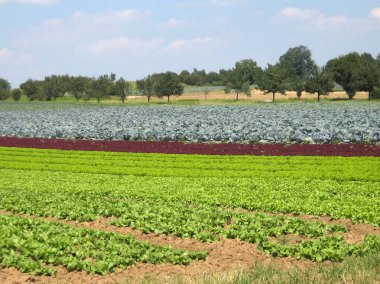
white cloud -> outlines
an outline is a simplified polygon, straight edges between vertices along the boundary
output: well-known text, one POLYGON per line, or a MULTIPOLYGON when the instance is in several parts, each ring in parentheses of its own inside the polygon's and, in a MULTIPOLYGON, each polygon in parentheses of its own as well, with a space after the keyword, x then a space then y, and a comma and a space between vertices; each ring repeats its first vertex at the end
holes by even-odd
POLYGON ((1 49, 0 50, 0 60, 5 59, 11 57, 12 53, 7 49, 5 48, 1 49))
POLYGON ((76 23, 86 23, 103 24, 107 24, 107 25, 111 24, 143 20, 150 15, 150 11, 143 12, 139 12, 135 10, 130 9, 124 10, 119 11, 115 10, 108 10, 99 12, 94 14, 90 14, 78 12, 73 15, 69 20, 76 23))
POLYGON ((376 8, 372 9, 370 13, 371 17, 380 19, 380 7, 378 8, 376 8))
POLYGON ((2 48, 1 50, 0 48, 0 62, 7 64, 28 64, 32 62, 33 62, 33 58, 31 55, 23 53, 11 51, 10 50, 6 48, 2 48))
POLYGON ((331 27, 340 25, 348 22, 348 18, 343 15, 336 15, 328 17, 323 13, 317 10, 305 9, 301 9, 294 7, 287 7, 280 11, 279 15, 280 17, 298 21, 304 21, 316 25, 320 27, 326 27, 331 28, 331 27))
POLYGON ((22 34, 15 40, 15 44, 19 47, 23 47, 38 46, 42 45, 47 46, 58 46, 77 47, 85 43, 95 41, 100 39, 116 37, 128 32, 129 28, 138 27, 136 23, 139 23, 150 15, 149 11, 140 12, 135 10, 126 9, 128 10, 107 10, 94 13, 85 13, 77 12, 67 18, 59 19, 52 19, 46 20, 37 26, 31 27, 29 31, 22 34))
POLYGON ((0 5, 3 4, 10 4, 14 3, 21 4, 40 5, 50 5, 55 4, 61 1, 59 0, 0 0, 0 5))
POLYGON ((197 37, 199 38, 187 39, 188 40, 182 39, 178 39, 173 41, 168 44, 167 50, 169 51, 173 51, 177 52, 181 51, 196 51, 205 49, 215 45, 217 42, 221 42, 218 39, 210 37, 197 37))
POLYGON ((155 49, 159 48, 162 44, 164 42, 160 39, 142 40, 143 39, 124 37, 117 37, 95 42, 90 44, 85 44, 80 47, 81 50, 95 54, 108 53, 122 50, 126 50, 140 52, 144 50, 155 49))

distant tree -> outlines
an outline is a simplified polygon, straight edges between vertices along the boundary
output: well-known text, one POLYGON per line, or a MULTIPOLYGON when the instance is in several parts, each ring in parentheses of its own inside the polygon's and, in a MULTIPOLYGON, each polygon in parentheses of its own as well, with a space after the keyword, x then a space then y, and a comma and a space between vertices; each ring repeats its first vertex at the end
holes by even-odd
POLYGON ((5 100, 10 97, 11 93, 11 86, 9 82, 6 79, 0 78, 0 100, 5 100))
POLYGON ((44 85, 44 90, 46 99, 49 100, 53 99, 54 101, 59 97, 63 97, 65 93, 68 89, 69 78, 67 75, 63 76, 51 75, 53 76, 46 77, 43 83, 44 85))
POLYGON ((205 96, 205 100, 207 100, 208 96, 210 90, 208 85, 205 84, 203 87, 203 89, 205 96))
POLYGON ((232 69, 224 70, 226 69, 223 69, 219 70, 219 77, 221 82, 223 86, 227 86, 225 85, 229 83, 231 84, 233 75, 233 71, 232 69))
POLYGON ((207 83, 211 85, 216 86, 221 84, 221 81, 218 73, 212 71, 208 73, 207 74, 207 83))
POLYGON ((317 67, 316 64, 312 58, 312 54, 309 48, 305 46, 301 45, 301 46, 291 48, 284 54, 280 57, 279 61, 279 65, 285 70, 286 74, 288 89, 296 91, 297 97, 300 98, 302 93, 305 89, 307 79, 310 77, 317 67))
POLYGON ((240 81, 244 83, 248 83, 250 85, 256 83, 257 79, 262 71, 260 67, 258 67, 256 62, 251 59, 245 59, 239 61, 235 63, 235 67, 234 70, 240 78, 240 81))
POLYGON ((263 72, 258 82, 258 88, 266 94, 271 93, 272 95, 272 102, 276 101, 275 100, 275 94, 277 93, 284 94, 286 90, 286 70, 283 69, 280 65, 276 64, 277 65, 268 65, 266 69, 263 72))
POLYGON ((224 89, 224 93, 226 94, 230 94, 232 88, 232 84, 228 82, 228 83, 225 84, 224 89))
POLYGON ((25 94, 29 99, 31 101, 38 99, 38 100, 42 100, 44 99, 43 84, 42 82, 30 79, 28 79, 28 80, 20 85, 20 88, 23 90, 25 94))
POLYGON ((168 103, 170 102, 170 96, 175 95, 179 96, 183 93, 184 89, 184 88, 179 79, 179 76, 175 73, 169 71, 164 73, 156 74, 153 83, 154 93, 159 97, 167 97, 168 103))
POLYGON ((68 89, 72 95, 76 98, 77 103, 81 98, 86 99, 86 95, 88 97, 90 85, 91 85, 92 79, 82 76, 79 76, 75 77, 71 77, 68 89))
POLYGON ((132 89, 132 87, 131 83, 127 81, 122 78, 121 78, 115 82, 115 90, 119 97, 122 102, 123 104, 128 95, 129 96, 132 89))
POLYGON ((247 82, 243 84, 242 90, 244 94, 248 97, 251 97, 251 93, 250 86, 248 82, 247 82))
POLYGON ((190 85, 195 86, 201 86, 207 83, 207 75, 205 70, 198 70, 195 68, 194 68, 190 76, 190 85))
POLYGON ((231 81, 232 85, 232 89, 236 92, 236 101, 240 100, 239 99, 239 93, 243 93, 248 94, 250 84, 256 83, 258 77, 261 72, 261 68, 256 65, 258 64, 251 59, 245 59, 235 63, 235 67, 232 71, 231 81))
POLYGON ((96 98, 98 103, 99 103, 101 99, 109 96, 112 89, 112 77, 107 75, 102 75, 95 79, 94 81, 93 79, 92 88, 92 95, 96 98))
POLYGON ((313 71, 305 86, 306 91, 312 94, 316 93, 318 97, 318 102, 320 102, 320 96, 323 95, 327 95, 331 92, 333 91, 334 87, 335 86, 334 81, 329 73, 327 73, 324 69, 318 68, 313 71))
POLYGON ((359 90, 362 91, 368 92, 368 100, 371 100, 372 95, 376 87, 380 87, 380 62, 373 58, 371 54, 367 53, 363 53, 361 56, 362 64, 360 64, 358 72, 359 74, 359 90))
POLYGON ((187 85, 192 85, 191 74, 189 71, 185 70, 181 71, 179 75, 180 79, 181 82, 187 85))
POLYGON ((300 99, 302 95, 303 91, 305 91, 306 86, 308 78, 301 78, 295 77, 288 83, 287 84, 289 89, 295 90, 297 98, 300 99))
POLYGON ((12 90, 12 97, 14 101, 18 101, 20 100, 22 95, 22 91, 21 90, 17 88, 17 89, 12 90))
POLYGON ((149 104, 151 99, 155 94, 154 81, 154 77, 157 75, 150 75, 145 78, 141 80, 137 80, 136 83, 137 90, 144 96, 146 96, 148 100, 148 102, 149 104))
POLYGON ((372 89, 379 84, 379 70, 378 65, 371 55, 365 53, 361 55, 355 51, 346 55, 335 58, 329 61, 326 66, 327 71, 331 73, 335 81, 336 82, 341 85, 348 95, 350 101, 358 91, 365 91, 369 92, 369 98, 370 100, 372 89))

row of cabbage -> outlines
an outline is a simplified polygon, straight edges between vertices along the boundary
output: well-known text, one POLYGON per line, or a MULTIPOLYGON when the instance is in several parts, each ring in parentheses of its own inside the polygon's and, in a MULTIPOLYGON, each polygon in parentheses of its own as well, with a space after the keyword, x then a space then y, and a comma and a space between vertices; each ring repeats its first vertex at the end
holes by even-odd
POLYGON ((71 105, 26 103, 15 106, 10 103, 0 104, 0 136, 60 138, 76 139, 87 138, 105 140, 181 141, 200 142, 280 143, 375 143, 380 141, 380 105, 377 101, 372 103, 362 102, 332 102, 324 104, 306 103, 261 104, 226 106, 117 106, 71 105))

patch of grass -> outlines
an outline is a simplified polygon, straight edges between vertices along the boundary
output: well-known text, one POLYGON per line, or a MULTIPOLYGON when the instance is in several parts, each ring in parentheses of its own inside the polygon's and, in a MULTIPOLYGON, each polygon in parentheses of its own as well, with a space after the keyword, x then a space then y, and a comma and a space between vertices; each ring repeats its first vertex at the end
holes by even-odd
POLYGON ((282 268, 274 264, 265 265, 260 262, 255 263, 251 269, 245 272, 241 271, 231 274, 222 274, 208 275, 195 279, 186 279, 181 276, 177 276, 170 279, 161 279, 156 276, 147 278, 140 282, 145 284, 158 283, 182 283, 211 284, 249 284, 253 283, 262 284, 291 284, 330 283, 349 283, 356 284, 379 283, 380 279, 380 253, 361 257, 355 257, 347 258, 343 263, 321 264, 318 266, 303 268, 292 267, 288 269, 282 268))

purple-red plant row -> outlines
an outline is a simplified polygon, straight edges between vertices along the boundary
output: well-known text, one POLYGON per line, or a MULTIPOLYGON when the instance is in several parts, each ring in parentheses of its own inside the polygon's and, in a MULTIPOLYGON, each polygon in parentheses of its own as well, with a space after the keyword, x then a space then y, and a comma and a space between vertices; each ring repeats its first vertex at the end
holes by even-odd
POLYGON ((252 155, 275 156, 359 156, 373 156, 380 157, 380 147, 375 145, 367 144, 293 144, 289 145, 281 144, 248 144, 226 143, 215 144, 207 143, 193 143, 173 142, 151 141, 117 141, 95 140, 77 140, 33 138, 0 137, 0 146, 7 147, 16 147, 31 148, 50 149, 73 150, 125 152, 154 153, 179 154, 196 154, 219 155, 252 155))

